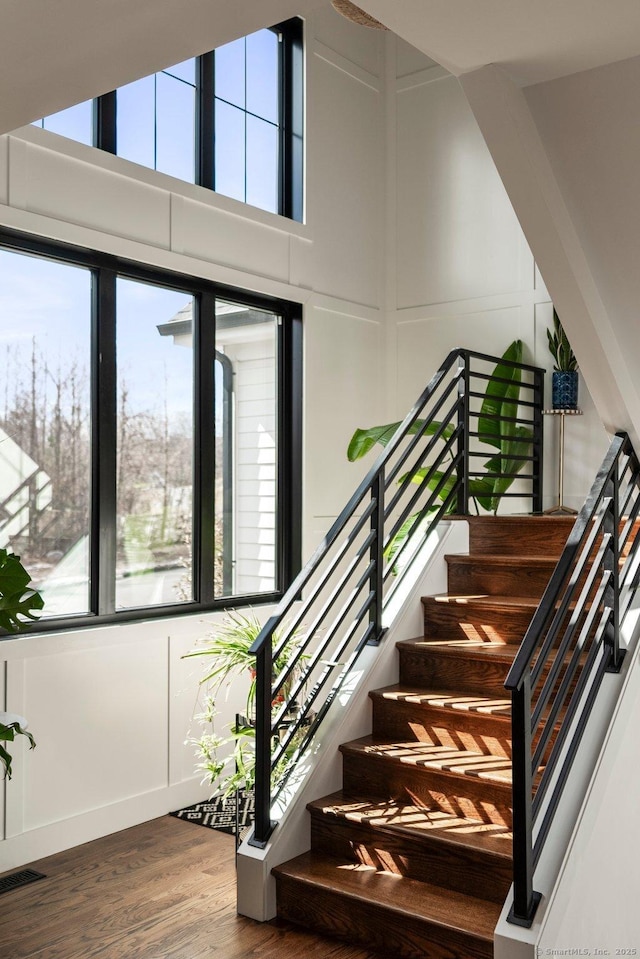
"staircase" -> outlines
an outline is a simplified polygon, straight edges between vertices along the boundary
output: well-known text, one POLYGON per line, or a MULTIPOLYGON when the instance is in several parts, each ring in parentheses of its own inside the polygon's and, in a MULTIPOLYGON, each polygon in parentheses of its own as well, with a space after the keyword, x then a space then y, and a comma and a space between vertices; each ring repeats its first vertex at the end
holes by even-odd
POLYGON ((511 748, 510 703, 502 684, 571 529, 573 517, 470 517, 470 555, 448 556, 448 594, 424 598, 424 636, 399 643, 399 684, 369 693, 373 706, 372 735, 343 745, 343 790, 311 803, 311 851, 275 868, 279 916, 319 932, 334 935, 391 956, 412 959, 486 959, 493 956, 493 932, 511 881, 511 748))

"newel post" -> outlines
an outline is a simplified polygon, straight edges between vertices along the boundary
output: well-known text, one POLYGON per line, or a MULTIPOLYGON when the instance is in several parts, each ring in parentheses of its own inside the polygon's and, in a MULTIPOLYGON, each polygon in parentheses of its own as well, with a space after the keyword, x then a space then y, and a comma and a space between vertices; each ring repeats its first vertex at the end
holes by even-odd
POLYGON ((469 389, 470 385, 469 364, 469 357, 465 352, 458 358, 458 379, 457 383, 458 399, 458 445, 457 452, 459 459, 457 468, 458 490, 456 511, 460 515, 468 515, 469 509, 469 389))
POLYGON ((514 901, 508 917, 509 922, 527 928, 531 926, 541 895, 533 890, 533 867, 532 778, 531 735, 531 673, 527 671, 520 686, 512 690, 512 750, 513 836, 513 859, 514 901))
POLYGON ((254 832, 248 844, 264 848, 274 827, 270 817, 271 807, 271 702, 272 680, 272 652, 273 632, 263 644, 256 655, 256 728, 255 751, 255 819, 254 832))

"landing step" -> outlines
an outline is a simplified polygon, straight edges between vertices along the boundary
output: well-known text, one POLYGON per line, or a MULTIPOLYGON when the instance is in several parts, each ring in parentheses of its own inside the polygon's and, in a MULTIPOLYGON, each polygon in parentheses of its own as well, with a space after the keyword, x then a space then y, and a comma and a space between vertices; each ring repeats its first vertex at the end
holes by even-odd
POLYGON ((500 553, 504 555, 520 555, 524 547, 529 555, 553 555, 559 557, 575 522, 575 516, 566 517, 537 515, 529 516, 508 515, 498 516, 468 517, 470 540, 470 552, 480 555, 484 553, 500 553))
POLYGON ((417 959, 489 959, 493 956, 493 934, 501 909, 501 905, 437 886, 378 871, 374 868, 330 858, 310 852, 273 869, 278 886, 278 915, 324 933, 355 941, 390 956, 417 959))

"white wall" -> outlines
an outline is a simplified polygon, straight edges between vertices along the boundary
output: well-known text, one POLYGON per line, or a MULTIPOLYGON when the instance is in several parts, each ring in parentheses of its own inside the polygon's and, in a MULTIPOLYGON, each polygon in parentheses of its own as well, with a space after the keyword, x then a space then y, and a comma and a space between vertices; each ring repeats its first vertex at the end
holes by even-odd
MULTIPOLYGON (((31 127, 0 139, 0 223, 2 225, 304 303, 304 541, 307 552, 325 531, 357 483, 360 469, 346 463, 345 448, 355 424, 383 416, 383 395, 375 371, 382 373, 383 310, 381 269, 384 244, 384 222, 380 201, 384 188, 382 39, 353 27, 328 8, 307 24, 307 215, 302 226, 31 127)), ((26 715, 39 746, 27 755, 17 746, 14 779, 0 786, 0 830, 0 871, 197 801, 208 793, 194 772, 191 748, 184 747, 197 695, 200 661, 180 658, 206 630, 211 617, 197 615, 176 619, 0 640, 0 707, 26 715)), ((231 720, 237 704, 232 696, 221 722, 231 720)))
MULTIPOLYGON (((395 116, 392 165, 387 186, 396 204, 390 215, 397 224, 396 244, 390 255, 394 286, 390 282, 388 340, 390 405, 398 417, 404 414, 448 352, 458 345, 499 356, 516 337, 525 341, 527 361, 548 369, 545 404, 551 407, 551 358, 547 348, 546 328, 552 324, 552 302, 459 81, 427 59, 398 39, 390 37, 390 59, 395 59, 389 105, 395 116)), ((566 422, 565 505, 580 509, 608 443, 587 388, 582 380, 579 401, 585 415, 566 422)), ((545 508, 555 505, 557 490, 557 421, 545 420, 545 508)))

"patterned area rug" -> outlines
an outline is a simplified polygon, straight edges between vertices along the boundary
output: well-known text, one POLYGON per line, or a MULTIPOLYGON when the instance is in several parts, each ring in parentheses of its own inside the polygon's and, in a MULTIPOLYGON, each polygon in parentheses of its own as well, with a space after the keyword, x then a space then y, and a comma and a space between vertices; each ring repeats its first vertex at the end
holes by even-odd
POLYGON ((240 791, 237 796, 232 795, 226 799, 220 796, 193 805, 171 813, 175 817, 204 826, 242 837, 243 833, 253 824, 254 816, 254 797, 253 792, 240 791))

